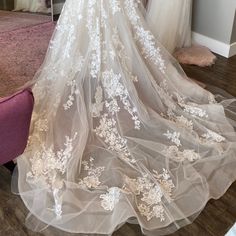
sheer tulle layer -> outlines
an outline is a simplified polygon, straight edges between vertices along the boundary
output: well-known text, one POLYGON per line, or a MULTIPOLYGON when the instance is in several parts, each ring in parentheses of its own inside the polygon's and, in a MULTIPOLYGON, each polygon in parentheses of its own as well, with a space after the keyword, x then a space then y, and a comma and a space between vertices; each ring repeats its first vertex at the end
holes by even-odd
POLYGON ((146 17, 154 35, 158 38, 159 42, 171 53, 173 53, 175 49, 185 47, 191 46, 191 26, 192 4, 192 0, 181 0, 177 1, 167 0, 149 0, 147 6, 147 12, 146 17))
POLYGON ((125 222, 138 223, 146 235, 163 235, 170 233, 191 222, 199 213, 210 198, 219 198, 236 178, 236 166, 235 99, 223 99, 222 95, 216 97, 187 78, 179 65, 154 38, 147 29, 137 1, 131 0, 119 1, 67 0, 53 36, 45 61, 32 82, 36 102, 31 127, 31 133, 28 146, 24 154, 18 158, 18 192, 30 212, 27 222, 28 226, 37 231, 44 229, 45 225, 52 226, 72 233, 110 235, 125 222))

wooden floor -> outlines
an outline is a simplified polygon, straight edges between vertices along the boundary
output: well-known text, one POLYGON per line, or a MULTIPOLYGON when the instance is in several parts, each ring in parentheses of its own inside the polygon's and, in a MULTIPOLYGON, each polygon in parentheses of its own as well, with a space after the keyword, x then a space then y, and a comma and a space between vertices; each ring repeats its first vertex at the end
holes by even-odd
MULTIPOLYGON (((236 220, 236 183, 234 183, 228 190, 222 198, 218 200, 211 200, 198 218, 190 225, 185 227, 170 236, 224 236, 227 231, 232 227, 236 220)), ((21 200, 17 195, 13 195, 10 188, 11 180, 10 172, 3 167, 0 167, 0 236, 40 236, 44 235, 51 236, 61 236, 60 232, 56 230, 50 233, 46 231, 42 234, 32 232, 24 226, 24 220, 27 214, 27 212, 21 200)), ((228 60, 221 57, 219 57, 215 65, 210 68, 201 68, 194 66, 184 66, 184 69, 189 77, 196 79, 202 82, 212 84, 222 88, 236 96, 236 56, 228 60)), ((126 224, 113 235, 116 236, 141 236, 142 234, 138 226, 126 224)), ((71 233, 66 235, 71 236, 71 233)))

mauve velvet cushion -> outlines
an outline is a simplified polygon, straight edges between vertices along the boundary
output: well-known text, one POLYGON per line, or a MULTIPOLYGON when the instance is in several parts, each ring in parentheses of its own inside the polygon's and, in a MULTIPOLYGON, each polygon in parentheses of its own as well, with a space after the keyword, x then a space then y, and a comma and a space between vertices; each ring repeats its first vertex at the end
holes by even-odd
POLYGON ((28 90, 24 90, 17 93, 11 96, 4 98, 0 98, 0 164, 3 164, 17 157, 22 154, 27 144, 28 139, 30 122, 34 103, 34 100, 32 92, 28 90))

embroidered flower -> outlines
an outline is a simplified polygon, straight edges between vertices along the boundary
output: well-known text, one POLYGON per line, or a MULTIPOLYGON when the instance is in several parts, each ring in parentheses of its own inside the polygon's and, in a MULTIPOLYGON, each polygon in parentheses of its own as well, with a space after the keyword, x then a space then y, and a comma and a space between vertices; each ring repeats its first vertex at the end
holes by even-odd
POLYGON ((215 132, 211 130, 207 129, 207 133, 204 133, 201 137, 206 140, 210 142, 215 142, 220 143, 225 141, 226 140, 225 137, 224 137, 219 134, 218 134, 215 132))
POLYGON ((72 156, 73 146, 72 142, 76 139, 77 133, 75 133, 74 137, 70 138, 66 136, 65 148, 55 152, 52 146, 50 148, 46 148, 44 144, 42 144, 40 150, 35 152, 34 156, 30 159, 31 165, 31 170, 27 174, 27 181, 34 183, 40 183, 49 187, 53 188, 57 188, 62 187, 61 183, 60 176, 61 175, 65 174, 67 167, 68 162, 72 156))
POLYGON ((172 134, 168 129, 166 134, 165 132, 163 135, 167 137, 170 141, 174 143, 178 146, 181 146, 181 143, 179 137, 180 137, 180 133, 179 132, 175 132, 175 130, 172 134))
POLYGON ((99 179, 102 174, 102 173, 105 169, 105 167, 94 167, 93 160, 94 162, 94 158, 92 157, 91 156, 88 163, 88 161, 84 161, 82 162, 83 168, 87 173, 87 176, 82 179, 79 180, 79 185, 82 187, 84 187, 96 189, 101 183, 99 179))
POLYGON ((150 59, 154 64, 159 66, 160 71, 164 74, 165 74, 166 66, 161 54, 161 49, 155 45, 155 38, 151 33, 150 31, 144 29, 142 26, 141 20, 137 12, 136 13, 136 9, 138 6, 138 2, 133 0, 125 0, 125 9, 130 21, 134 28, 136 36, 136 38, 141 45, 142 47, 142 51, 145 57, 146 58, 150 59))
POLYGON ((159 218, 161 222, 165 220, 165 213, 163 205, 162 200, 164 196, 171 201, 172 192, 174 187, 175 187, 173 183, 167 170, 163 168, 163 172, 160 174, 155 170, 153 170, 152 177, 147 174, 141 177, 135 178, 137 179, 132 179, 125 175, 125 184, 123 188, 124 192, 133 193, 136 197, 136 201, 138 205, 138 209, 141 215, 146 217, 147 221, 149 221, 153 218, 159 218))
POLYGON ((168 148, 163 151, 163 156, 164 154, 167 158, 168 157, 177 162, 182 162, 187 160, 188 161, 193 162, 193 161, 201 159, 201 157, 199 153, 197 153, 193 150, 188 149, 186 150, 180 151, 178 147, 176 146, 169 146, 168 148))
POLYGON ((120 198, 120 189, 116 187, 113 187, 108 189, 108 193, 100 195, 101 200, 102 198, 101 205, 104 209, 108 211, 112 211, 115 207, 115 205, 119 202, 120 198))

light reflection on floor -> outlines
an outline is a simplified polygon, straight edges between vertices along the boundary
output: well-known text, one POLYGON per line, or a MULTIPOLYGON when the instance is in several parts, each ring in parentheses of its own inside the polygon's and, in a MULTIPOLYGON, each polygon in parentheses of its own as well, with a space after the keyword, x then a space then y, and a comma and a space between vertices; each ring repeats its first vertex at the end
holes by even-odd
POLYGON ((236 222, 235 224, 229 231, 225 236, 236 236, 236 222))

